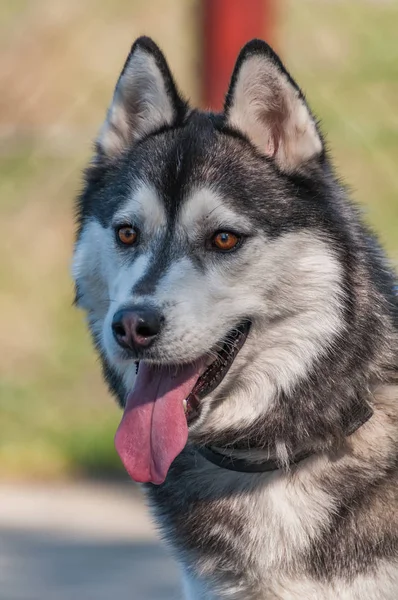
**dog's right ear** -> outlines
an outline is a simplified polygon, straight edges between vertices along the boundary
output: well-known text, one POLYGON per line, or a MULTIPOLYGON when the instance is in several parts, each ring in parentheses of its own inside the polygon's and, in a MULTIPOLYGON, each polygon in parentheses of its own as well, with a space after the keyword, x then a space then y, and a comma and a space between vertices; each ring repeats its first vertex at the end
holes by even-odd
POLYGON ((140 37, 135 42, 127 59, 116 86, 112 102, 108 110, 107 117, 96 142, 97 158, 104 157, 108 159, 116 158, 133 144, 151 132, 163 127, 171 126, 184 118, 187 111, 187 105, 179 95, 169 68, 164 56, 156 44, 149 37, 140 37))

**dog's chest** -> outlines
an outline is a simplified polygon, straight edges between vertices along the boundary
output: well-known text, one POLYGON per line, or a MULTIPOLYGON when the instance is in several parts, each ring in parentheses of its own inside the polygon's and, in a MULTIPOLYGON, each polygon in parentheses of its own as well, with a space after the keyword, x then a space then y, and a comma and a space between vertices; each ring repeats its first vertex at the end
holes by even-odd
POLYGON ((174 547, 186 571, 190 573, 190 588, 197 590, 192 598, 213 598, 208 581, 217 593, 214 598, 261 598, 256 590, 263 587, 280 572, 293 574, 304 567, 299 558, 304 556, 318 527, 329 518, 331 499, 321 492, 309 494, 309 490, 297 485, 286 476, 278 473, 256 475, 231 472, 202 462, 187 470, 187 457, 183 457, 172 469, 165 484, 159 487, 150 487, 149 492, 156 517, 169 543, 174 547))

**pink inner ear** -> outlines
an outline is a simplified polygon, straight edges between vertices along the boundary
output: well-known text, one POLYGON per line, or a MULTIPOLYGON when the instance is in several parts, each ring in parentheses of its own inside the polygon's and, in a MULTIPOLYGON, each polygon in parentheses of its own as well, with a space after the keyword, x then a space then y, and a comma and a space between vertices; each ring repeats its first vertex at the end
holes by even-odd
POLYGON ((275 136, 271 133, 270 133, 266 146, 265 151, 266 155, 272 158, 276 155, 278 148, 278 142, 275 136))
POLYGON ((265 151, 266 155, 270 157, 273 157, 275 152, 274 147, 275 149, 275 145, 273 140, 271 136, 268 140, 265 151))

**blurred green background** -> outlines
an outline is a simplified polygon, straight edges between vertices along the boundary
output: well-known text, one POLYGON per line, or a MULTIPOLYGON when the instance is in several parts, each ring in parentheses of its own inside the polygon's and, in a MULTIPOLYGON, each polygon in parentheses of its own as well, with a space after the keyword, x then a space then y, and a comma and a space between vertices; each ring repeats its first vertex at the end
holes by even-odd
MULTIPOLYGON (((83 315, 72 308, 73 291, 69 271, 73 240, 73 200, 81 184, 81 170, 90 154, 90 145, 102 121, 118 75, 133 39, 144 32, 153 37, 163 48, 183 92, 196 103, 199 97, 200 47, 197 0, 102 0, 2 0, 0 7, 0 164, 0 478, 33 479, 117 473, 121 469, 113 447, 113 437, 120 415, 101 380, 100 371, 85 328, 83 315)), ((398 2, 394 0, 293 0, 280 2, 276 48, 303 88, 316 114, 320 116, 337 166, 344 180, 351 186, 354 198, 364 206, 368 220, 379 234, 394 264, 398 264, 398 45, 397 40, 398 2)))

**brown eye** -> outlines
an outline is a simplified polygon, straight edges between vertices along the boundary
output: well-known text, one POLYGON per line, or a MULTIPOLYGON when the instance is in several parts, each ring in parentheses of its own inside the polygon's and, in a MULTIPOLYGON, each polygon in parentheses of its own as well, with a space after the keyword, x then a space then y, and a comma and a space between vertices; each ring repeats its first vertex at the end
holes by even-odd
POLYGON ((117 235, 119 239, 122 244, 131 246, 132 245, 136 242, 137 236, 137 231, 131 226, 124 225, 126 226, 122 226, 117 229, 117 235))
POLYGON ((212 239, 212 243, 215 248, 222 251, 229 251, 236 247, 240 241, 240 237, 232 232, 222 231, 214 235, 212 239))

